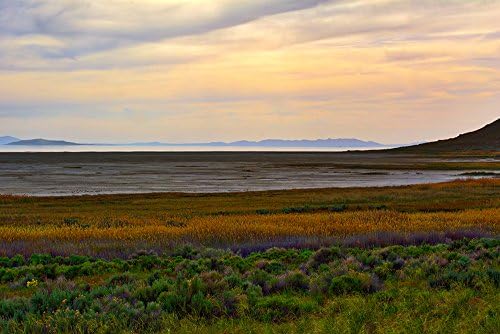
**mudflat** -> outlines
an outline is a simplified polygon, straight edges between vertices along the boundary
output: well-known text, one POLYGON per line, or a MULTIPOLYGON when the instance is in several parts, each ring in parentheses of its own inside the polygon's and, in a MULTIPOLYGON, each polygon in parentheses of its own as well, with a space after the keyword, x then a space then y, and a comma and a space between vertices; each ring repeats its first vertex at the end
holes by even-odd
POLYGON ((190 192, 197 193, 339 187, 403 185, 446 181, 467 177, 495 176, 500 169, 500 164, 496 157, 490 158, 471 156, 430 156, 410 154, 393 154, 384 152, 108 152, 39 152, 35 153, 0 153, 0 194, 57 195, 171 192, 190 192))

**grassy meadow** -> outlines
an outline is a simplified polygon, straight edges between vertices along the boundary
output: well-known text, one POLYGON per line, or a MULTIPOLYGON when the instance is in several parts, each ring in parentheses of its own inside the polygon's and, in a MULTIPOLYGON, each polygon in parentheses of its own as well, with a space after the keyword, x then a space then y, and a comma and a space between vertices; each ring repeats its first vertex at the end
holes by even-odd
POLYGON ((156 332, 169 333, 401 333, 496 333, 500 331, 500 264, 499 260, 500 202, 500 179, 492 178, 398 187, 317 189, 216 194, 163 194, 48 197, 0 196, 0 328, 6 333, 117 333, 156 332))
POLYGON ((500 179, 479 179, 437 184, 379 188, 347 188, 190 195, 184 194, 113 195, 47 198, 6 196, 0 197, 0 255, 9 256, 20 254, 28 256, 34 253, 47 253, 64 256, 75 254, 107 258, 126 257, 139 250, 153 250, 159 254, 187 244, 197 247, 212 247, 249 252, 275 246, 285 247, 314 248, 339 242, 363 245, 381 245, 428 238, 443 240, 454 235, 495 236, 500 230, 500 179))

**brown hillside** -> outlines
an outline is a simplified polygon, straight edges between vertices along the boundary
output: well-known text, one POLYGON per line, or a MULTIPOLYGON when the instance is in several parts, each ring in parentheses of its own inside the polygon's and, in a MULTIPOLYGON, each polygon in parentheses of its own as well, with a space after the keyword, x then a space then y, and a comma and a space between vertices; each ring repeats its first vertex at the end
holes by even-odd
POLYGON ((395 149, 392 151, 409 152, 439 152, 462 151, 500 151, 500 119, 497 120, 489 124, 478 130, 460 135, 454 138, 405 147, 395 149))

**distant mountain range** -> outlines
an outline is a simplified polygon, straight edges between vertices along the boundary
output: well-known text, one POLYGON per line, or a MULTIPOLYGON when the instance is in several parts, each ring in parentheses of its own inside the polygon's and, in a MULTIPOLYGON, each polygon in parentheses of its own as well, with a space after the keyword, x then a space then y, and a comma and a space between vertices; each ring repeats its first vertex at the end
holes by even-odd
POLYGON ((0 137, 1 138, 11 138, 6 140, 1 144, 12 145, 37 146, 58 146, 81 145, 102 145, 125 146, 187 146, 232 147, 236 146, 251 147, 324 147, 351 148, 372 148, 385 147, 385 145, 372 141, 365 141, 357 139, 350 139, 340 138, 336 139, 296 140, 268 139, 260 141, 248 141, 220 142, 198 143, 170 143, 152 142, 138 143, 116 144, 84 144, 71 142, 60 140, 33 139, 27 140, 22 140, 12 137, 0 137))
MULTIPOLYGON (((133 146, 195 146, 218 147, 283 147, 324 148, 328 147, 337 148, 381 148, 389 146, 372 141, 365 141, 353 138, 347 138, 307 140, 295 140, 269 139, 258 141, 250 141, 244 140, 240 141, 228 142, 190 143, 173 143, 151 142, 119 144, 84 144, 59 140, 35 139, 23 140, 10 136, 0 137, 0 145, 48 146, 94 145, 133 146)), ((448 152, 452 151, 489 150, 500 151, 500 119, 489 124, 478 130, 460 135, 454 138, 432 142, 408 146, 404 146, 388 150, 395 153, 400 152, 404 153, 433 152, 448 152)))
POLYGON ((194 146, 231 147, 237 146, 242 147, 337 147, 341 148, 346 147, 385 147, 386 145, 371 141, 365 141, 357 139, 346 139, 342 138, 334 139, 328 138, 330 139, 304 140, 293 140, 269 139, 258 141, 248 141, 246 140, 230 142, 219 142, 197 143, 165 143, 157 142, 135 143, 127 144, 125 145, 143 146, 141 145, 156 146, 161 146, 165 145, 172 146, 194 146))
POLYGON ((0 137, 0 145, 50 146, 90 145, 135 146, 195 146, 218 147, 271 147, 324 148, 328 147, 337 148, 381 148, 391 146, 403 146, 394 149, 386 150, 386 152, 402 153, 468 151, 480 150, 489 151, 500 151, 500 119, 489 124, 478 130, 463 134, 451 139, 442 140, 409 146, 395 145, 385 145, 372 141, 367 141, 351 138, 324 139, 310 140, 295 140, 269 139, 258 141, 247 141, 196 143, 173 143, 151 142, 119 144, 84 144, 59 140, 35 139, 23 140, 10 136, 0 137))
POLYGON ((20 140, 19 140, 7 143, 7 145, 14 145, 33 146, 60 146, 79 145, 83 145, 81 144, 76 143, 60 140, 49 140, 38 138, 40 139, 20 140))
POLYGON ((227 143, 221 142, 208 143, 207 146, 247 146, 270 147, 384 147, 385 145, 372 141, 365 141, 357 139, 349 139, 339 138, 335 139, 327 138, 329 139, 305 140, 292 140, 272 139, 268 139, 260 141, 246 141, 246 140, 227 143))
POLYGON ((500 119, 497 120, 477 130, 460 135, 454 138, 425 143, 417 145, 402 147, 389 150, 394 152, 411 153, 427 152, 431 153, 436 152, 476 151, 500 151, 500 119))
POLYGON ((19 141, 20 139, 15 137, 9 136, 1 136, 0 139, 0 145, 4 145, 9 144, 13 142, 19 141))

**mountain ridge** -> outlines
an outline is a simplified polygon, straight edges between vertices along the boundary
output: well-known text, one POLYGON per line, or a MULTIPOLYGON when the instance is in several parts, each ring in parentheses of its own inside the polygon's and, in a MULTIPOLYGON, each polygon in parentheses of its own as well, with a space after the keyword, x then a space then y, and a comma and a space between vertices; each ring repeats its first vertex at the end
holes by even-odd
POLYGON ((36 146, 68 146, 83 145, 81 144, 75 143, 62 140, 50 140, 39 138, 36 139, 20 140, 6 144, 7 145, 15 145, 36 146))
POLYGON ((5 145, 10 143, 13 142, 19 141, 20 139, 15 137, 9 136, 0 136, 0 145, 5 145))
POLYGON ((372 141, 365 141, 353 138, 329 138, 325 139, 317 139, 313 140, 303 139, 296 140, 276 139, 266 139, 258 141, 254 141, 242 140, 230 142, 216 142, 192 144, 179 144, 182 145, 193 145, 216 146, 250 146, 273 147, 385 147, 385 145, 372 141))
POLYGON ((437 152, 464 151, 500 151, 500 118, 479 129, 458 135, 458 136, 451 138, 409 146, 395 148, 388 151, 396 152, 412 153, 425 152, 437 152))
MULTIPOLYGON (((39 146, 46 145, 59 146, 82 145, 100 145, 121 146, 119 145, 142 146, 148 145, 155 146, 194 146, 217 147, 243 146, 250 147, 326 147, 349 148, 383 148, 391 145, 386 145, 372 141, 365 141, 354 138, 337 138, 317 139, 313 140, 305 139, 290 140, 284 139, 266 139, 258 141, 241 140, 230 142, 182 143, 144 142, 117 144, 84 144, 60 140, 50 140, 39 138, 35 139, 21 140, 15 137, 9 136, 0 137, 0 145, 18 145, 39 146)), ((469 151, 500 151, 500 117, 498 119, 476 130, 461 134, 453 138, 418 144, 399 147, 385 150, 387 151, 407 153, 430 152, 469 151)))
POLYGON ((329 147, 348 148, 367 147, 380 148, 389 146, 372 141, 365 141, 354 138, 333 138, 311 140, 305 139, 294 140, 278 139, 266 139, 258 141, 253 141, 243 140, 230 142, 226 142, 188 143, 165 143, 156 141, 154 142, 143 142, 116 144, 98 143, 100 144, 85 144, 65 141, 63 140, 50 140, 39 138, 36 139, 20 140, 6 143, 6 145, 28 145, 32 146, 53 145, 86 145, 119 146, 194 146, 217 147, 240 146, 250 147, 254 146, 259 147, 329 147))

